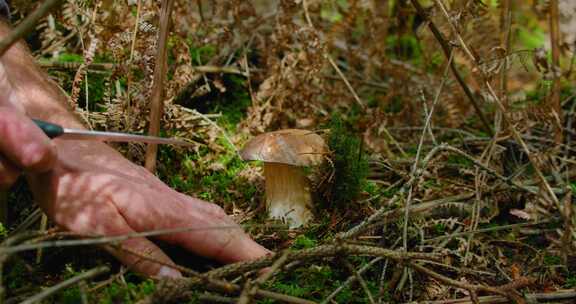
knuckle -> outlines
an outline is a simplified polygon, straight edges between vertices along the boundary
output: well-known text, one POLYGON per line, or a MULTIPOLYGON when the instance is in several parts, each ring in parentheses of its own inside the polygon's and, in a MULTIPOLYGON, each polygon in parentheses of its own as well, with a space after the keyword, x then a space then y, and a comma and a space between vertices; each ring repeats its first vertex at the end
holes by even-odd
POLYGON ((209 212, 210 212, 215 216, 219 218, 226 218, 227 216, 227 215, 223 208, 215 204, 210 204, 209 207, 209 212))
POLYGON ((25 168, 32 171, 36 171, 40 172, 48 170, 52 167, 54 160, 55 156, 55 149, 50 143, 42 142, 33 142, 24 147, 23 148, 23 153, 21 157, 22 165, 25 168))
POLYGON ((4 138, 0 145, 0 152, 10 159, 17 166, 29 171, 38 172, 48 171, 52 166, 55 160, 56 150, 52 142, 41 131, 34 127, 27 117, 7 107, 0 106, 0 138, 4 138))

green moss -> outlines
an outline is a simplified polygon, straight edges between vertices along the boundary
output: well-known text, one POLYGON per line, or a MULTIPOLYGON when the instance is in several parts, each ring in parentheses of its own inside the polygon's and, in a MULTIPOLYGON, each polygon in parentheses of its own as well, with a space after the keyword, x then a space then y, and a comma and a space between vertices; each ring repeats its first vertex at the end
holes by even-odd
POLYGON ((28 281, 26 277, 29 273, 24 262, 20 259, 16 259, 11 262, 7 268, 6 274, 4 275, 4 279, 5 285, 8 290, 15 290, 22 287, 26 286, 28 281))
POLYGON ((192 59, 195 64, 203 65, 204 64, 208 61, 216 54, 216 50, 215 46, 209 45, 199 46, 201 47, 194 46, 192 40, 189 40, 190 52, 191 57, 192 59))
POLYGON ((564 288, 576 288, 576 274, 569 274, 567 278, 565 283, 564 288))
POLYGON ((82 55, 76 54, 67 53, 63 53, 59 55, 57 59, 58 62, 74 62, 79 63, 84 62, 84 59, 82 55))
POLYGON ((224 84, 226 85, 228 94, 225 95, 216 102, 211 112, 216 113, 221 113, 222 117, 218 121, 229 131, 236 131, 236 127, 246 115, 246 110, 251 104, 251 99, 248 91, 246 87, 246 82, 243 77, 236 75, 228 75, 224 84))
MULTIPOLYGON (((299 268, 286 272, 282 272, 275 276, 274 280, 266 283, 266 288, 277 292, 299 297, 314 301, 322 301, 337 288, 341 287, 342 285, 351 274, 346 268, 339 265, 312 264, 305 267, 299 268)), ((346 287, 333 299, 337 303, 367 303, 366 295, 363 289, 352 283, 351 287, 346 287)), ((378 278, 380 274, 377 267, 373 267, 364 273, 363 277, 366 281, 369 289, 373 295, 377 295, 379 290, 378 283, 378 278)), ((353 264, 355 269, 360 268, 368 263, 369 259, 362 257, 352 257, 347 259, 353 264)), ((383 299, 390 299, 389 295, 385 294, 383 299)), ((273 302, 258 302, 261 303, 275 303, 273 302)))
POLYGON ((399 59, 407 59, 414 63, 414 64, 421 65, 423 62, 418 40, 412 35, 389 35, 386 40, 386 44, 388 48, 389 52, 388 53, 391 57, 395 57, 399 59))
POLYGON ((368 163, 366 158, 362 151, 362 144, 360 139, 349 131, 342 121, 339 114, 334 114, 330 126, 330 135, 328 139, 328 144, 332 154, 332 161, 334 173, 334 177, 327 196, 331 206, 340 206, 357 198, 365 184, 368 171, 368 163))
POLYGON ((545 254, 547 255, 544 255, 543 261, 545 265, 550 266, 558 265, 562 264, 562 260, 561 257, 555 255, 549 254, 545 254))
MULTIPOLYGON (((216 144, 226 149, 216 153, 207 146, 201 146, 197 152, 181 156, 170 147, 161 145, 159 155, 162 166, 160 174, 161 178, 178 191, 191 194, 205 200, 223 204, 241 201, 250 201, 256 195, 257 189, 255 185, 239 177, 240 172, 247 168, 248 164, 240 159, 236 152, 224 135, 220 134, 216 144)), ((215 122, 229 134, 236 134, 238 124, 244 119, 247 107, 252 103, 247 90, 244 78, 234 75, 226 75, 223 79, 226 90, 223 94, 217 94, 201 100, 194 100, 189 106, 195 107, 199 112, 221 114, 215 122)), ((185 99, 185 95, 178 98, 185 99)))
POLYGON ((537 27, 530 29, 523 27, 518 27, 517 34, 518 40, 523 47, 529 49, 534 49, 543 46, 546 38, 546 33, 541 28, 537 27))
POLYGON ((78 101, 80 107, 85 108, 88 102, 88 109, 91 111, 103 111, 104 109, 97 104, 103 104, 103 100, 107 89, 108 81, 109 77, 107 75, 99 74, 89 74, 88 77, 88 92, 86 92, 86 79, 85 77, 80 86, 80 93, 78 101))
MULTIPOLYGON (((99 292, 98 297, 97 303, 105 304, 120 303, 136 303, 140 299, 144 297, 153 293, 155 289, 155 283, 151 280, 141 281, 133 282, 129 281, 124 284, 122 284, 115 282, 107 286, 103 291, 99 292)), ((129 278, 129 280, 133 280, 133 278, 129 278)))
POLYGON ((470 168, 473 166, 473 162, 468 158, 461 155, 452 155, 452 154, 447 157, 447 163, 450 164, 461 166, 466 168, 470 168))
POLYGON ((437 223, 434 225, 434 229, 435 233, 440 234, 442 234, 447 231, 447 228, 445 224, 443 223, 437 223))
POLYGON ((57 300, 58 303, 69 304, 81 303, 82 299, 80 288, 75 286, 64 290, 61 295, 57 300))
POLYGON ((374 182, 370 181, 367 181, 363 183, 363 191, 367 193, 372 197, 377 195, 381 193, 382 188, 374 182))
POLYGON ((7 237, 8 233, 5 227, 1 221, 0 223, 0 239, 2 239, 6 237, 7 237))
POLYGON ((316 246, 317 244, 316 240, 306 237, 308 236, 303 235, 299 235, 294 241, 293 246, 294 249, 301 249, 312 248, 316 246))

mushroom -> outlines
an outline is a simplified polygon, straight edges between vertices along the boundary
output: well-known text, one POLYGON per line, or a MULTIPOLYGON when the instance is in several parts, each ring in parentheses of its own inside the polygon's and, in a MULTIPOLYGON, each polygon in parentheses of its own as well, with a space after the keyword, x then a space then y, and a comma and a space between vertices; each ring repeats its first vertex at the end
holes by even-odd
POLYGON ((298 129, 286 129, 277 131, 261 134, 249 141, 240 153, 243 160, 258 160, 264 162, 264 169, 266 200, 267 209, 271 218, 280 219, 287 223, 290 228, 297 228, 307 223, 312 217, 312 199, 309 182, 303 167, 321 164, 328 149, 322 137, 311 131, 298 129))

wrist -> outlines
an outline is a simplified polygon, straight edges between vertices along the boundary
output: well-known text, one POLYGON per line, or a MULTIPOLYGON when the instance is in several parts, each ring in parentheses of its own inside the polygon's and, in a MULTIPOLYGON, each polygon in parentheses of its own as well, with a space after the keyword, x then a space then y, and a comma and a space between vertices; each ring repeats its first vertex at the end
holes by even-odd
MULTIPOLYGON (((59 124, 65 127, 74 128, 83 128, 83 126, 71 111, 69 111, 65 95, 59 87, 40 69, 35 65, 35 60, 31 55, 24 43, 19 42, 11 46, 0 58, 1 69, 0 73, 4 75, 8 81, 11 94, 14 98, 10 98, 14 106, 19 109, 23 109, 29 117, 40 119, 59 124)), ((10 31, 9 27, 0 21, 0 40, 4 38, 10 31)))

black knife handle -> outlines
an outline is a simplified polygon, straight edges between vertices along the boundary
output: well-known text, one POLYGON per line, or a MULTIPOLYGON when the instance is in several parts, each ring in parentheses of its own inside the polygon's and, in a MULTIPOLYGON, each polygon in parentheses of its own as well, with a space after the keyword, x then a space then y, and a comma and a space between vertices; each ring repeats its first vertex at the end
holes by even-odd
POLYGON ((51 139, 55 138, 64 134, 64 128, 56 124, 51 123, 40 120, 34 119, 32 119, 35 124, 51 139))

